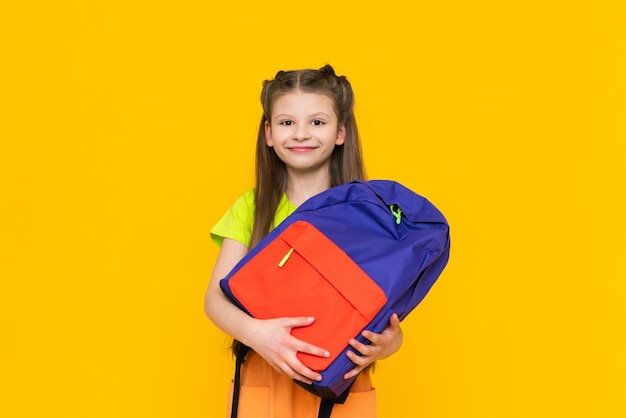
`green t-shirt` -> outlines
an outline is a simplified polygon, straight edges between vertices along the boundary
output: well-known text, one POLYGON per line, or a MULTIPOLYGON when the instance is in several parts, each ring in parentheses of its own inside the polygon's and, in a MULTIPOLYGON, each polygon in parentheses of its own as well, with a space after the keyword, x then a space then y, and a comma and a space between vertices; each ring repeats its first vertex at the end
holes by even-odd
MULTIPOLYGON (((250 189, 236 200, 234 203, 211 230, 211 238, 215 244, 221 247, 224 238, 229 238, 244 244, 248 248, 251 238, 254 219, 255 204, 254 201, 254 189, 250 189)), ((283 194, 276 210, 272 226, 273 228, 281 223, 288 216, 297 208, 290 202, 285 194, 283 194)))

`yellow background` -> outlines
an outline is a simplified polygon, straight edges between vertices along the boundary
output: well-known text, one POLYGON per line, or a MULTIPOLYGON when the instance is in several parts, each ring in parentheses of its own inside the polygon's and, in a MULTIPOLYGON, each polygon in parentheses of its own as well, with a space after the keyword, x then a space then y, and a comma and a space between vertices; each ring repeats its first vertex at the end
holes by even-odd
POLYGON ((3 0, 0 4, 1 343, 0 416, 9 417, 224 417, 226 385, 233 368, 224 337, 203 315, 203 294, 217 250, 209 241, 209 229, 233 200, 253 183, 253 148, 260 111, 258 98, 262 81, 281 69, 316 67, 329 63, 352 81, 358 99, 356 108, 370 177, 396 179, 432 200, 447 216, 453 230, 451 263, 424 302, 404 323, 405 342, 399 354, 379 364, 375 375, 381 417, 626 417, 625 261, 626 15, 622 1, 451 1, 349 2, 75 1, 43 2, 3 0))

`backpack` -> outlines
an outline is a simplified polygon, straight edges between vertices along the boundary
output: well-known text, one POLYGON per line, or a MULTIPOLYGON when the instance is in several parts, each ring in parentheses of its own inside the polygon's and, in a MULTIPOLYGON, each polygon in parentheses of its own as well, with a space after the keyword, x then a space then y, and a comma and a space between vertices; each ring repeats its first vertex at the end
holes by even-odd
MULTIPOLYGON (((390 316, 396 312, 402 321, 423 299, 447 264, 450 244, 447 220, 429 201, 398 183, 386 180, 355 181, 329 189, 307 200, 251 250, 220 283, 223 292, 239 307, 253 317, 263 319, 288 316, 313 316, 317 319, 311 326, 291 329, 294 336, 330 351, 331 356, 327 359, 298 352, 298 357, 304 364, 322 375, 322 380, 309 385, 296 381, 301 386, 322 398, 320 416, 329 417, 334 403, 344 403, 354 379, 346 380, 342 376, 355 366, 345 354, 349 348, 347 341, 351 338, 368 343, 360 334, 365 328, 378 334, 388 326, 390 316)), ((239 370, 247 349, 237 354, 232 416, 236 418, 239 386, 239 370)))

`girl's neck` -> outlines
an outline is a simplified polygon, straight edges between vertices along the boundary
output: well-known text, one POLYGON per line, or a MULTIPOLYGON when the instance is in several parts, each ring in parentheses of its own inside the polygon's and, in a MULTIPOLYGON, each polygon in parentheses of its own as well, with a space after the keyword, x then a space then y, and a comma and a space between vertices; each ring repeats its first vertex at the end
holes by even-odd
POLYGON ((304 201, 317 194, 330 188, 331 184, 330 177, 330 172, 326 175, 321 175, 318 173, 315 175, 296 175, 293 173, 289 173, 288 177, 286 195, 290 202, 296 206, 300 206, 304 201))

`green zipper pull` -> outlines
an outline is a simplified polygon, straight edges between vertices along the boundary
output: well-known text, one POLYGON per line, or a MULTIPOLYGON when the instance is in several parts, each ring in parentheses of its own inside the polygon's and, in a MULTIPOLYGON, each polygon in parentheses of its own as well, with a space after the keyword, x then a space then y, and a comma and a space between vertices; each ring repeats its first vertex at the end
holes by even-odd
POLYGON ((287 262, 294 250, 293 246, 282 259, 279 263, 277 267, 282 268, 286 262, 287 262))
POLYGON ((400 224, 401 223, 401 219, 402 211, 396 204, 393 204, 389 206, 391 212, 394 216, 396 221, 396 224, 400 224))

